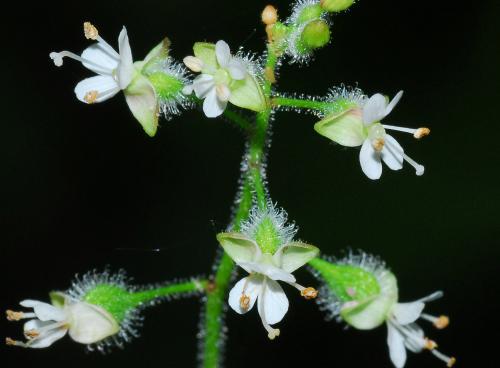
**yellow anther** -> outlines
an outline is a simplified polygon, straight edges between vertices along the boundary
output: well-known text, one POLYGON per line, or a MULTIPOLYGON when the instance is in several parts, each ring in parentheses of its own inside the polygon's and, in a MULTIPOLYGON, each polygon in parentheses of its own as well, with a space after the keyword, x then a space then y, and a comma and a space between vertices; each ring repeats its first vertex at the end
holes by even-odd
POLYGON ((89 39, 96 40, 98 37, 98 31, 96 27, 89 22, 85 22, 84 25, 84 34, 87 39, 89 39))
POLYGON ((280 330, 278 329, 271 329, 268 333, 268 338, 271 340, 273 340, 280 335, 280 330))
POLYGON ((93 104, 96 100, 98 96, 98 91, 93 90, 86 93, 84 97, 85 102, 89 104, 93 104))
POLYGON ((277 9, 273 6, 271 5, 267 5, 264 9, 261 15, 262 21, 263 23, 267 25, 271 25, 276 23, 278 19, 277 9))
POLYGON ((33 339, 41 335, 40 334, 37 330, 29 330, 25 332, 25 336, 30 339, 33 339))
POLYGON ((414 138, 419 139, 420 139, 430 134, 430 129, 425 127, 421 127, 416 130, 414 134, 414 138))
POLYGON ((242 294, 240 298, 240 307, 244 310, 248 310, 250 305, 250 298, 248 295, 244 294, 242 294))
POLYGON ((436 342, 430 339, 426 338, 423 340, 425 340, 424 344, 424 348, 428 350, 433 350, 437 348, 438 346, 436 342))
POLYGON ((10 346, 14 346, 16 345, 16 341, 8 337, 6 337, 5 341, 6 345, 10 346))
POLYGON ((438 329, 442 329, 446 328, 449 324, 450 322, 449 317, 445 316, 446 315, 442 315, 436 319, 433 324, 438 329))
POLYGON ((306 289, 301 290, 301 294, 304 298, 308 300, 316 298, 318 294, 318 291, 315 289, 311 287, 304 288, 306 289))
POLYGON ((384 146, 385 142, 386 141, 382 138, 377 138, 373 140, 372 143, 373 148, 378 152, 381 152, 384 146))
POLYGON ((447 367, 453 367, 455 365, 456 361, 457 361, 455 357, 451 357, 447 363, 447 367))
POLYGON ((18 321, 22 319, 23 319, 24 313, 22 312, 16 312, 11 310, 7 310, 6 312, 6 316, 7 320, 12 321, 18 321))

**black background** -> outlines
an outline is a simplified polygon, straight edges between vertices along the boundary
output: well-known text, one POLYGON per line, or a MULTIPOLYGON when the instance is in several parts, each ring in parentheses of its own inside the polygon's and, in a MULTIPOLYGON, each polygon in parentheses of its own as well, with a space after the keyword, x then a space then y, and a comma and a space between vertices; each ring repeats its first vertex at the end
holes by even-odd
MULTIPOLYGON (((225 39, 234 49, 239 45, 259 53, 263 50, 264 33, 258 17, 266 1, 220 1, 118 1, 15 4, 4 15, 3 29, 0 154, 1 309, 12 308, 23 298, 46 299, 50 290, 67 288, 74 274, 109 265, 115 270, 123 268, 141 284, 209 273, 217 247, 214 235, 226 227, 236 186, 243 143, 241 133, 226 122, 205 119, 198 111, 190 111, 170 122, 164 122, 154 140, 147 137, 133 119, 121 95, 105 103, 86 107, 73 95, 74 84, 92 73, 69 61, 57 69, 48 58, 49 52, 65 49, 80 52, 88 45, 82 34, 82 22, 92 20, 106 40, 114 45, 122 24, 127 26, 135 59, 139 60, 166 34, 173 42, 172 55, 179 60, 190 52, 194 41, 225 39)), ((277 113, 269 162, 270 193, 300 227, 299 237, 320 247, 325 254, 342 255, 342 250, 360 248, 383 257, 398 277, 401 301, 414 300, 440 288, 446 297, 428 306, 427 312, 449 314, 452 322, 448 330, 436 331, 422 323, 443 351, 457 356, 461 367, 494 367, 498 324, 497 284, 499 247, 498 195, 499 5, 497 1, 468 2, 465 6, 450 0, 435 2, 378 0, 361 1, 348 12, 335 17, 331 45, 317 53, 316 61, 308 68, 284 65, 278 90, 322 95, 335 84, 358 84, 369 95, 379 91, 392 96, 402 88, 406 95, 386 122, 407 126, 429 125, 433 134, 419 143, 407 135, 396 135, 410 156, 427 166, 425 175, 418 178, 407 164, 400 173, 384 169, 381 181, 371 182, 360 171, 357 151, 333 145, 313 131, 314 116, 277 113)), ((229 338, 226 367, 366 366, 389 367, 385 328, 363 332, 324 322, 315 305, 290 294, 291 308, 281 325, 282 336, 270 343, 255 312, 243 317, 228 313, 229 338)), ((187 299, 148 310, 141 338, 111 355, 86 354, 83 347, 65 339, 42 351, 0 348, 1 366, 104 367, 192 367, 196 365, 196 334, 200 307, 195 299, 187 299)), ((408 367, 443 366, 428 354, 409 354, 408 367)), ((21 337, 21 325, 2 321, 0 335, 21 337)), ((288 14, 289 1, 274 1, 283 16, 288 14)), ((298 272, 300 281, 313 282, 305 272, 298 272)))

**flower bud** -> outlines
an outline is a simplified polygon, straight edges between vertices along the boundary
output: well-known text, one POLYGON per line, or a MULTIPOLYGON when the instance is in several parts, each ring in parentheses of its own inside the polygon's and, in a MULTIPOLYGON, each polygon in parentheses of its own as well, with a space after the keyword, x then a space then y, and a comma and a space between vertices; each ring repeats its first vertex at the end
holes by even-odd
POLYGON ((263 23, 267 25, 271 25, 276 23, 278 19, 278 16, 277 11, 275 7, 271 5, 267 5, 264 9, 261 15, 262 21, 263 23))
POLYGON ((310 50, 320 48, 324 46, 329 42, 330 38, 330 32, 328 24, 324 21, 319 19, 309 22, 305 27, 302 33, 300 40, 301 44, 306 50, 310 50))
POLYGON ((322 8, 327 11, 330 12, 339 12, 344 10, 350 7, 355 1, 356 0, 321 0, 320 3, 322 8))
POLYGON ((312 20, 319 19, 322 14, 325 10, 318 4, 312 4, 306 6, 302 9, 301 9, 299 15, 298 13, 297 20, 296 19, 297 24, 300 24, 308 22, 312 20))

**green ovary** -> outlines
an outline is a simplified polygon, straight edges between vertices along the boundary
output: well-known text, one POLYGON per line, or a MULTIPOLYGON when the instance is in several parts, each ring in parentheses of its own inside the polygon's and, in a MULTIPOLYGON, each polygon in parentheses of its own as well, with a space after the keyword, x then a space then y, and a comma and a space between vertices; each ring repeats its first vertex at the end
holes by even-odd
POLYGON ((160 99, 168 100, 176 97, 181 91, 184 85, 180 80, 172 76, 162 72, 156 72, 149 75, 148 78, 151 83, 160 99))
POLYGON ((274 254, 279 247, 281 242, 280 235, 277 230, 270 218, 267 217, 262 220, 257 229, 255 233, 255 239, 257 243, 261 249, 263 253, 267 253, 274 254))
POLYGON ((321 259, 317 258, 309 262, 314 269, 319 272, 329 288, 335 296, 343 302, 353 301, 363 301, 380 294, 380 285, 374 275, 358 267, 347 265, 337 265, 321 259))
POLYGON ((99 306, 106 310, 108 312, 119 322, 123 321, 128 311, 137 306, 137 302, 131 293, 115 285, 107 285, 103 284, 97 286, 86 294, 84 297, 85 302, 99 306))

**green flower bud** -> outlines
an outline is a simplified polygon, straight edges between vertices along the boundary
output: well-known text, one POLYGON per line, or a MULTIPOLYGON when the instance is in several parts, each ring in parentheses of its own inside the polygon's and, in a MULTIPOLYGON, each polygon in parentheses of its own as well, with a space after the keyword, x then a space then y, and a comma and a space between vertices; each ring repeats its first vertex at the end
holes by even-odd
POLYGON ((321 0, 320 2, 322 9, 323 9, 329 12, 339 12, 345 10, 351 6, 355 1, 356 0, 321 0))
POLYGON ((299 24, 305 23, 310 21, 313 20, 320 18, 320 17, 324 11, 320 4, 311 4, 313 5, 308 5, 303 8, 298 15, 296 19, 296 23, 299 24))
POLYGON ((324 46, 329 42, 330 38, 330 32, 328 24, 324 21, 319 19, 312 21, 305 26, 300 38, 300 42, 302 47, 307 50, 311 50, 320 48, 324 46))

